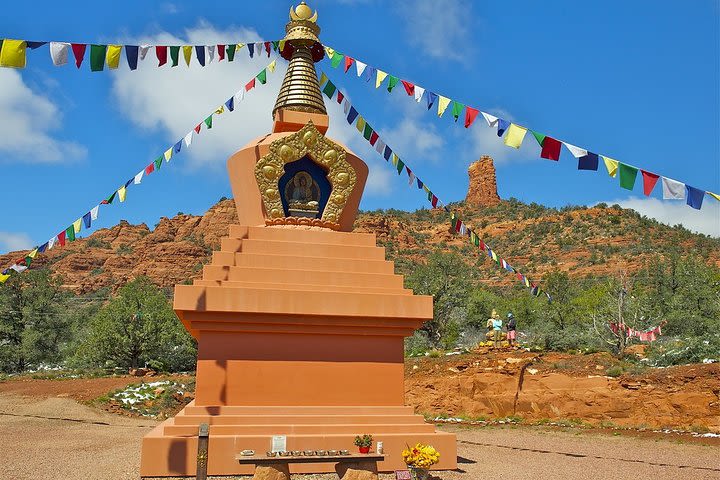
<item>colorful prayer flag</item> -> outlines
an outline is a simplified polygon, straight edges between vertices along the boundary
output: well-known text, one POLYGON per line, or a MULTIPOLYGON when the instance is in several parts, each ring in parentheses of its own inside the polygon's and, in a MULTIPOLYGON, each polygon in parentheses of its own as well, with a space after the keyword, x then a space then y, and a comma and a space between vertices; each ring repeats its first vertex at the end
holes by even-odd
POLYGON ((438 95, 438 109, 437 111, 438 117, 442 117, 442 116, 448 107, 451 100, 448 98, 441 95, 438 95))
POLYGON ((378 69, 377 71, 376 84, 376 88, 380 88, 379 87, 387 76, 388 74, 378 69))
POLYGON ((637 174, 638 169, 627 164, 619 163, 619 179, 621 187, 629 190, 633 189, 637 174))
POLYGON ((465 128, 468 128, 475 120, 479 112, 479 110, 473 108, 468 106, 466 106, 465 113, 465 125, 464 123, 465 128))
POLYGON ((396 86, 399 81, 398 77, 392 76, 394 75, 389 75, 387 88, 388 92, 391 92, 394 87, 396 86))
POLYGON ((258 73, 256 77, 261 84, 265 84, 267 80, 267 74, 266 69, 264 69, 258 73))
POLYGON ((156 46, 155 48, 156 56, 158 60, 158 67, 159 67, 167 63, 167 46, 156 46))
POLYGON ((26 65, 26 52, 27 42, 23 40, 4 39, 0 47, 0 66, 16 68, 24 68, 26 65))
POLYGON ((705 194, 705 191, 696 188, 686 184, 687 205, 695 209, 700 210, 702 205, 705 194))
POLYGON ((511 124, 510 122, 503 119, 498 119, 497 128, 497 133, 498 137, 502 137, 505 132, 510 125, 511 124))
POLYGON ((597 171, 599 163, 599 155, 591 152, 588 152, 585 156, 581 156, 578 160, 578 170, 590 170, 597 171))
POLYGON ((562 142, 549 136, 545 136, 542 146, 541 154, 541 158, 557 161, 559 160, 561 150, 562 142))
POLYGON ((64 65, 68 63, 69 52, 70 48, 70 43, 64 42, 51 42, 49 48, 52 61, 55 66, 60 66, 64 65))
POLYGON ((125 48, 126 59, 129 67, 131 71, 137 69, 139 48, 137 45, 126 45, 125 48))
POLYGON ((120 57, 122 49, 122 45, 108 45, 106 54, 106 58, 107 64, 110 69, 117 69, 119 66, 120 57))
POLYGON ((573 155, 577 158, 579 158, 587 155, 588 151, 587 150, 568 143, 564 142, 563 143, 573 155))
POLYGON ((87 44, 71 44, 71 46, 75 60, 76 66, 79 69, 83 61, 86 50, 87 44))
POLYGON ((347 73, 350 68, 354 62, 354 60, 353 58, 346 55, 344 61, 345 59, 344 66, 344 73, 347 73))
POLYGON ((414 96, 415 92, 415 85, 405 80, 400 80, 403 85, 408 96, 414 96))
POLYGON ((518 149, 521 145, 524 138, 527 132, 527 129, 513 123, 509 126, 507 134, 505 137, 505 145, 518 149))
POLYGON ((171 66, 174 67, 178 66, 179 62, 179 54, 180 46, 169 46, 171 62, 172 62, 171 66))
MULTIPOLYGON (((189 68, 191 62, 192 54, 193 47, 192 46, 184 45, 186 46, 182 46, 183 56, 186 64, 189 68)), ((233 56, 234 54, 234 47, 233 49, 233 56)))
POLYGON ((602 157, 608 173, 610 177, 615 177, 617 174, 618 167, 619 165, 619 161, 618 161, 602 155, 600 156, 602 157))
POLYGON ((685 184, 672 179, 666 177, 662 177, 663 195, 663 199, 685 199, 685 184))
POLYGON ((106 62, 106 57, 107 45, 100 45, 92 44, 90 52, 90 61, 91 71, 95 72, 104 70, 105 60, 106 62))
POLYGON ((643 181, 643 190, 645 195, 649 196, 654 188, 660 176, 645 170, 641 170, 643 181))
POLYGON ((456 123, 465 105, 463 104, 453 100, 452 105, 452 114, 455 120, 456 123))

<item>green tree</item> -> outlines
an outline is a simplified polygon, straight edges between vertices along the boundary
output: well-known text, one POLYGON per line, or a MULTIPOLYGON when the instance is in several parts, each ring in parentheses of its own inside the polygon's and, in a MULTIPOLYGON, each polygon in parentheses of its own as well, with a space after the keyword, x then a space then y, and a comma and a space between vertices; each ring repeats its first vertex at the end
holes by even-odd
POLYGON ((433 302, 434 318, 423 325, 420 330, 425 332, 434 346, 446 348, 452 346, 457 341, 459 334, 459 325, 464 321, 467 298, 471 284, 472 271, 458 254, 435 252, 429 256, 426 264, 418 264, 406 279, 407 286, 413 290, 416 295, 433 295, 433 302))
POLYGON ((147 365, 169 371, 188 370, 194 367, 196 352, 195 342, 185 330, 172 309, 171 304, 161 289, 152 284, 147 277, 139 277, 120 288, 116 296, 97 312, 90 322, 87 335, 78 351, 79 362, 97 366, 111 366, 131 368, 147 365))
POLYGON ((43 363, 57 364, 62 360, 61 355, 64 346, 69 340, 72 332, 66 306, 69 294, 61 289, 61 281, 51 275, 47 269, 34 269, 10 277, 0 288, 0 370, 6 372, 22 372, 32 365, 43 363))

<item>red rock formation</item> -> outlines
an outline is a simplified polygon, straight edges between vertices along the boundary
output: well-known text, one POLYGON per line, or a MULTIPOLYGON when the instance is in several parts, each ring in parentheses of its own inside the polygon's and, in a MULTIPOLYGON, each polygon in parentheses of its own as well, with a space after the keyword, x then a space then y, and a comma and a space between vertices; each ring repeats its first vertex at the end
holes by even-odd
POLYGON ((496 173, 492 157, 484 154, 478 161, 471 164, 468 171, 470 181, 468 190, 465 201, 468 205, 483 206, 493 206, 499 204, 501 200, 497 192, 496 173))

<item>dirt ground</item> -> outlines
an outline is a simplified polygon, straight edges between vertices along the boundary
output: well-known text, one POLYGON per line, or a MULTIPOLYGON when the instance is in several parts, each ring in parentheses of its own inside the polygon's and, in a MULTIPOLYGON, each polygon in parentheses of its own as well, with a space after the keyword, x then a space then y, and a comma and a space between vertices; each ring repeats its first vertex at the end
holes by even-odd
POLYGON ((515 417, 527 422, 555 421, 560 420, 597 426, 651 429, 679 429, 703 432, 720 432, 720 364, 697 364, 659 369, 655 368, 640 369, 635 365, 624 366, 636 370, 614 377, 607 374, 613 370, 617 373, 620 363, 608 354, 578 355, 551 353, 540 355, 532 352, 507 350, 491 351, 486 350, 474 353, 440 358, 413 358, 406 361, 406 402, 419 412, 432 416, 449 416, 467 419, 482 419, 515 417))
MULTIPOLYGON (((591 433, 570 429, 566 431, 535 427, 474 427, 440 426, 458 434, 459 471, 436 473, 433 478, 443 480, 474 480, 484 478, 507 479, 653 479, 720 479, 720 445, 687 443, 656 438, 642 438, 591 433)), ((152 420, 122 417, 84 406, 69 398, 24 397, 0 392, 0 450, 3 458, 4 478, 19 480, 94 479, 121 480, 138 478, 140 444, 142 437, 157 423, 152 420)), ((293 479, 333 479, 337 476, 294 476, 293 479)), ((381 480, 391 480, 393 475, 383 475, 381 480)))

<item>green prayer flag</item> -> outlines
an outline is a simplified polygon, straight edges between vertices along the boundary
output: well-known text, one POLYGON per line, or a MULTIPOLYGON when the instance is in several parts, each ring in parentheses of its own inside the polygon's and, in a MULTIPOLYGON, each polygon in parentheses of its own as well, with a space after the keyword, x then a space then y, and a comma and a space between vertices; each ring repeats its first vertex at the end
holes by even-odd
POLYGON ((163 161, 163 156, 159 157, 154 161, 155 169, 155 170, 159 170, 162 165, 163 161))
POLYGON ((399 176, 402 172, 405 165, 403 161, 399 159, 398 158, 397 169, 398 174, 399 176))
POLYGON ((454 231, 455 229, 458 221, 458 217, 454 214, 456 213, 452 213, 451 216, 451 224, 454 231))
POLYGON ((171 46, 169 47, 170 51, 170 54, 172 62, 172 67, 174 67, 178 65, 179 61, 179 53, 180 47, 178 46, 171 46))
POLYGON ((71 226, 66 229, 66 239, 71 242, 74 241, 75 241, 75 235, 74 226, 71 225, 71 226))
POLYGON ((534 131, 531 131, 533 135, 538 142, 540 146, 543 146, 543 143, 546 136, 542 134, 538 133, 534 131))
POLYGON ((474 242, 474 245, 479 247, 479 238, 475 233, 473 244, 474 242))
POLYGON ((272 41, 273 50, 276 51, 278 50, 279 46, 279 41, 272 41))
MULTIPOLYGON (((25 263, 27 267, 30 267, 33 259, 29 256, 26 256, 25 259, 25 263)), ((73 230, 74 232, 74 227, 73 230)))
POLYGON ((637 174, 638 170, 637 168, 621 163, 619 163, 619 178, 621 187, 629 190, 633 189, 637 174))
POLYGON ((106 55, 107 45, 95 45, 91 45, 90 58, 91 71, 103 71, 106 60, 106 55))
POLYGON ((328 98, 332 98, 336 90, 336 86, 328 79, 327 83, 324 87, 322 91, 325 93, 328 98))
POLYGON ((113 201, 115 197, 116 193, 117 192, 113 192, 108 198, 104 200, 104 203, 107 204, 112 204, 113 201))
POLYGON ((452 110, 452 114, 456 122, 457 122, 458 119, 465 105, 456 101, 453 100, 452 110))
POLYGON ((211 115, 207 117, 204 121, 204 122, 209 130, 210 129, 212 128, 212 120, 213 118, 212 113, 211 115))
POLYGON ((256 77, 258 81, 262 84, 265 84, 267 80, 267 74, 266 69, 263 69, 256 77))
POLYGON ((364 127, 363 135, 365 139, 369 141, 371 137, 373 130, 371 126, 367 123, 366 123, 364 127))
POLYGON ((232 45, 227 45, 226 48, 226 54, 228 61, 228 62, 232 62, 234 59, 235 54, 236 50, 236 45, 234 44, 232 45))
POLYGON ((428 194, 427 197, 428 201, 432 201, 433 195, 433 194, 428 188, 427 193, 428 194))
POLYGON ((336 51, 332 54, 331 61, 331 65, 333 68, 337 68, 341 62, 343 60, 344 56, 336 51))
POLYGON ((388 80, 388 84, 387 88, 388 92, 391 92, 393 88, 397 85, 399 81, 398 77, 392 76, 394 75, 389 75, 388 80))

